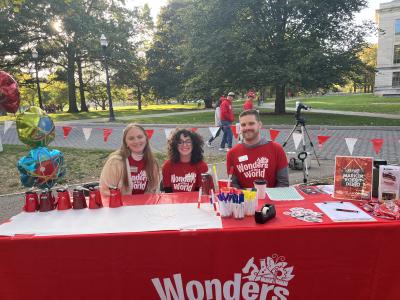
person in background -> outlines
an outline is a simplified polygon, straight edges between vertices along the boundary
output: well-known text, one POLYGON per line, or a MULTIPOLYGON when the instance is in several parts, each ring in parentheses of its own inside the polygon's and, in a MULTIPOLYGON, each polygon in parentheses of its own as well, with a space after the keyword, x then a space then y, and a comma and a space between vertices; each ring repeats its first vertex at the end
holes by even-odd
POLYGON ((198 191, 201 185, 201 174, 208 172, 208 166, 203 160, 203 147, 204 143, 200 135, 194 132, 184 129, 177 129, 168 141, 168 160, 163 163, 162 170, 163 177, 162 182, 163 187, 162 190, 167 193, 178 192, 187 192, 198 191))
POLYGON ((267 181, 267 187, 285 187, 289 186, 288 169, 288 164, 286 155, 281 145, 277 143, 262 138, 260 133, 262 126, 259 115, 258 110, 245 110, 240 114, 239 118, 243 140, 242 144, 238 144, 227 153, 227 169, 230 174, 232 171, 232 186, 240 188, 254 188, 254 180, 259 179, 263 179, 267 181))
POLYGON ((225 100, 225 96, 221 96, 219 100, 216 105, 215 112, 215 126, 218 127, 219 127, 215 135, 216 136, 211 136, 209 140, 208 140, 206 144, 208 147, 212 147, 212 143, 214 139, 215 139, 219 136, 221 131, 222 131, 222 127, 220 119, 220 106, 221 102, 225 100))
POLYGON ((231 92, 229 92, 227 98, 225 98, 222 102, 220 106, 221 113, 220 117, 221 121, 221 124, 223 128, 223 135, 220 146, 219 150, 222 151, 229 151, 232 147, 232 143, 233 135, 231 127, 232 123, 234 120, 234 115, 233 111, 232 102, 235 96, 235 93, 231 92), (227 145, 227 148, 224 147, 227 145))
POLYGON ((110 154, 102 170, 100 178, 100 192, 102 197, 109 198, 109 187, 118 187, 124 195, 132 194, 155 193, 159 185, 160 175, 159 166, 152 152, 147 134, 143 127, 136 124, 128 124, 123 132, 122 144, 120 149, 110 154))
POLYGON ((249 91, 247 94, 247 98, 243 105, 243 109, 244 111, 247 110, 254 109, 254 106, 253 102, 255 98, 255 93, 253 91, 249 91))

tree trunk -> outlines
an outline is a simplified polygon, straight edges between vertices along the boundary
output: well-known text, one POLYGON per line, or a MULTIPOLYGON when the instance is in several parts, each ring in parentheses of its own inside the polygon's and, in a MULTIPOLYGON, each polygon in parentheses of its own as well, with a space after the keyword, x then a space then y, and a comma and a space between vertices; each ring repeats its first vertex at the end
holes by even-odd
POLYGON ((138 101, 138 110, 142 110, 142 94, 141 89, 139 84, 137 85, 138 101))
POLYGON ((68 92, 69 108, 68 112, 71 113, 77 113, 79 112, 77 107, 75 89, 76 89, 75 82, 74 73, 75 75, 75 48, 73 44, 69 44, 67 47, 67 55, 68 65, 67 69, 68 85, 68 92))
POLYGON ((207 95, 205 98, 205 108, 212 108, 212 97, 211 95, 207 95))
POLYGON ((84 90, 84 86, 82 70, 82 62, 80 57, 77 57, 76 61, 77 65, 78 76, 79 84, 80 99, 81 107, 81 112, 87 112, 88 110, 86 103, 84 90))
POLYGON ((285 109, 285 85, 276 85, 276 89, 275 106, 275 113, 278 114, 283 114, 286 112, 285 109))

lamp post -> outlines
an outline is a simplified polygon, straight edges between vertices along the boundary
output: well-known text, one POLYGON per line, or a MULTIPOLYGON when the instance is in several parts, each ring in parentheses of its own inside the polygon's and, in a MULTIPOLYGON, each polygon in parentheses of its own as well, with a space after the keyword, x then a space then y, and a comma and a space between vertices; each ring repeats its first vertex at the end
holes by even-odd
POLYGON ((36 49, 34 48, 32 51, 32 58, 34 59, 35 67, 36 76, 37 90, 39 102, 39 106, 42 110, 43 109, 43 105, 41 95, 40 84, 38 74, 38 67, 37 63, 38 57, 38 53, 36 49))
POLYGON ((107 58, 106 53, 106 49, 108 45, 108 43, 107 39, 104 34, 102 34, 100 40, 100 42, 102 47, 104 59, 104 64, 106 73, 107 91, 107 95, 109 103, 109 121, 111 122, 115 121, 115 116, 114 114, 112 101, 110 88, 110 84, 108 70, 107 58))

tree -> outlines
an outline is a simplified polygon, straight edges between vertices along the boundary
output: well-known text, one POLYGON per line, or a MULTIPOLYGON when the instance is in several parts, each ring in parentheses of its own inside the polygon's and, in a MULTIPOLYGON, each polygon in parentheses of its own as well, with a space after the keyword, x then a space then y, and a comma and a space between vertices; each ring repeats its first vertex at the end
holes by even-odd
POLYGON ((275 113, 285 113, 285 87, 290 84, 306 89, 326 88, 336 83, 343 83, 343 79, 358 61, 357 54, 365 44, 363 39, 369 27, 365 25, 357 26, 353 20, 354 14, 366 5, 366 0, 341 0, 332 2, 320 0, 301 1, 295 0, 242 0, 238 1, 218 0, 207 0, 203 1, 193 1, 187 15, 187 22, 191 56, 206 74, 210 74, 229 85, 241 88, 252 86, 258 89, 272 84, 276 90, 275 113))

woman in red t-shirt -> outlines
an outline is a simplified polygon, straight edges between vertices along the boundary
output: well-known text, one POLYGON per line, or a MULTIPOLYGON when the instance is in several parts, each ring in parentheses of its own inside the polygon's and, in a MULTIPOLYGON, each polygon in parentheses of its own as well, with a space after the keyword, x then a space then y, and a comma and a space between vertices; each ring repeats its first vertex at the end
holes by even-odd
POLYGON ((201 185, 201 174, 208 172, 208 166, 203 160, 203 147, 204 143, 200 135, 194 132, 184 129, 177 129, 169 140, 168 143, 168 160, 164 162, 162 167, 163 181, 163 190, 168 193, 175 192, 185 192, 198 191, 201 185))
POLYGON ((153 193, 157 190, 159 183, 159 166, 151 150, 149 143, 149 139, 144 128, 136 124, 130 124, 124 129, 123 136, 122 145, 120 149, 110 154, 102 170, 100 178, 100 191, 103 197, 108 197, 109 193, 109 187, 114 186, 119 188, 123 194, 134 194, 153 193))

